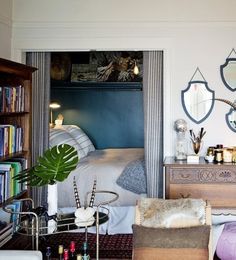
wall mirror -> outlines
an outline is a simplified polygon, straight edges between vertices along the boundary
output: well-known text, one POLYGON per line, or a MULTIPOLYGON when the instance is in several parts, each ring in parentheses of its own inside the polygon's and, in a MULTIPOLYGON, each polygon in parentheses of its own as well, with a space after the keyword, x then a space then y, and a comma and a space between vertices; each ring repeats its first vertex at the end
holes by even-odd
POLYGON ((226 59, 226 62, 222 65, 220 67, 220 72, 222 80, 225 86, 232 91, 236 91, 236 52, 233 48, 229 55, 226 59), (235 57, 232 57, 233 54, 235 57))
POLYGON ((236 132, 236 110, 233 108, 231 108, 227 114, 225 116, 227 124, 232 131, 236 132))
POLYGON ((209 88, 207 83, 203 76, 202 75, 199 69, 197 67, 197 69, 194 74, 194 75, 188 84, 188 87, 184 90, 181 91, 181 95, 182 105, 187 116, 193 121, 198 124, 204 121, 210 114, 213 108, 215 95, 214 91, 209 88), (203 79, 204 80, 192 80, 196 73, 198 71, 203 79))

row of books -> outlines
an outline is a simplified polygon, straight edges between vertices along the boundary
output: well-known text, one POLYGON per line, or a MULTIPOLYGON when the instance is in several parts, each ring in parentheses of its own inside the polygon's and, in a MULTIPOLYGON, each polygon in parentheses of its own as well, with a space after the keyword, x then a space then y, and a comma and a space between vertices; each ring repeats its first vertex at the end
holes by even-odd
POLYGON ((14 196, 18 194, 22 191, 26 189, 26 183, 22 184, 12 178, 15 176, 24 169, 26 169, 27 165, 27 160, 24 158, 14 158, 10 160, 5 162, 1 162, 0 165, 0 203, 1 203, 14 196))
POLYGON ((23 112, 24 110, 24 87, 20 85, 18 86, 0 86, 0 112, 23 112))
POLYGON ((22 151, 23 147, 23 130, 22 128, 15 125, 0 125, 0 156, 4 156, 9 154, 22 151))
POLYGON ((13 233, 19 229, 20 219, 21 214, 13 214, 22 211, 22 202, 18 200, 13 200, 12 203, 7 205, 6 208, 7 209, 14 213, 12 214, 10 213, 5 211, 2 207, 0 210, 0 248, 12 238, 13 233))

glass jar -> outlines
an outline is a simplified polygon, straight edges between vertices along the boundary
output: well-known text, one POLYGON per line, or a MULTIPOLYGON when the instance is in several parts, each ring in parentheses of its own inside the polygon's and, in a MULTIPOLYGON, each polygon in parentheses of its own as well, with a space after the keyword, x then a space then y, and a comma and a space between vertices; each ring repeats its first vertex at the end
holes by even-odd
POLYGON ((214 156, 215 151, 215 147, 209 146, 211 147, 208 147, 207 151, 207 155, 210 156, 214 156))
POLYGON ((232 162, 236 163, 236 146, 232 148, 232 162))
POLYGON ((187 158, 187 141, 185 137, 185 132, 177 132, 176 144, 175 149, 175 159, 178 160, 186 160, 187 158))
POLYGON ((221 149, 215 149, 215 160, 218 164, 219 163, 223 162, 223 150, 221 149))
POLYGON ((223 153, 223 161, 226 162, 232 162, 233 149, 231 148, 224 148, 223 153))

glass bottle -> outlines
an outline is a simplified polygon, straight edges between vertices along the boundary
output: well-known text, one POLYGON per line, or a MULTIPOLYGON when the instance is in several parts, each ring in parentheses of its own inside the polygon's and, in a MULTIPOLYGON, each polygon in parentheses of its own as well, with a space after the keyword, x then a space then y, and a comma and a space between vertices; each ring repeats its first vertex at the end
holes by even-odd
POLYGON ((63 248, 64 250, 63 245, 60 245, 59 244, 58 249, 59 260, 62 260, 63 258, 63 248))
POLYGON ((63 256, 63 260, 69 260, 69 253, 68 249, 64 249, 63 256))
POLYGON ((46 259, 49 260, 51 259, 51 247, 47 247, 46 250, 46 259))
POLYGON ((69 259, 72 260, 76 260, 76 254, 75 247, 75 243, 76 242, 72 241, 70 243, 69 255, 69 259))
POLYGON ((83 258, 81 254, 77 254, 77 256, 76 260, 82 260, 83 258))
POLYGON ((186 160, 187 158, 187 141, 185 137, 185 132, 177 132, 176 146, 175 149, 175 159, 178 160, 186 160))
POLYGON ((215 160, 218 164, 219 163, 223 162, 223 146, 222 144, 218 144, 216 145, 215 154, 215 160))
POLYGON ((82 259, 85 260, 89 260, 90 258, 89 254, 88 253, 88 246, 86 240, 83 244, 83 255, 82 259))

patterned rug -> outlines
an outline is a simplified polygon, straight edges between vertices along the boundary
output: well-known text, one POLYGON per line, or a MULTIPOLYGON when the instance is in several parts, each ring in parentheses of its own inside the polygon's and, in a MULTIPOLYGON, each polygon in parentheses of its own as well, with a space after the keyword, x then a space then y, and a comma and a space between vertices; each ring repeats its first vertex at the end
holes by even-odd
MULTIPOLYGON (((132 234, 120 234, 118 235, 99 235, 99 259, 105 258, 128 259, 132 259, 132 234)), ((40 239, 40 249, 44 254, 46 251, 46 246, 50 246, 52 250, 52 257, 58 257, 58 245, 62 244, 65 248, 69 248, 70 241, 75 241, 77 251, 82 252, 81 250, 85 239, 85 233, 61 233, 59 234, 51 235, 40 239)), ((96 235, 88 233, 87 242, 88 240, 88 250, 90 257, 95 258, 96 256, 96 235)))

